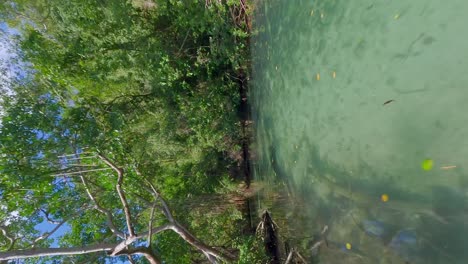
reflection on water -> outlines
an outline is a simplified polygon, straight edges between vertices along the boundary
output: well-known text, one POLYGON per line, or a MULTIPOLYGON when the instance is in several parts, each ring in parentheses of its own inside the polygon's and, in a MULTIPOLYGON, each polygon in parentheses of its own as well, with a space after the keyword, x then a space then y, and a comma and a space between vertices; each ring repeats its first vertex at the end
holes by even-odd
POLYGON ((253 91, 257 157, 256 178, 270 184, 260 199, 260 209, 270 209, 279 226, 283 226, 283 238, 310 258, 321 263, 389 263, 468 263, 468 251, 465 246, 468 241, 468 177, 465 165, 468 161, 468 147, 465 143, 468 133, 468 56, 468 35, 464 34, 468 23, 468 1, 454 0, 448 3, 432 0, 395 1, 373 0, 351 1, 342 0, 306 1, 269 0, 260 2, 256 10, 255 28, 259 31, 253 43, 253 91), (321 247, 319 256, 312 256, 311 247, 324 226, 329 226, 328 247, 321 247))

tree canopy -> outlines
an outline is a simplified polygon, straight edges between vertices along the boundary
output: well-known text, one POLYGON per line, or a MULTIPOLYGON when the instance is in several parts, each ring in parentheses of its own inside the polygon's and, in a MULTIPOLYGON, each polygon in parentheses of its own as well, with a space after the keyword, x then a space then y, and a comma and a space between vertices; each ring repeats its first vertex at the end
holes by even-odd
POLYGON ((228 237, 238 230, 236 223, 241 217, 234 207, 201 220, 195 209, 186 206, 186 199, 215 193, 227 178, 229 168, 237 164, 240 154, 239 83, 248 71, 248 48, 249 26, 245 1, 153 0, 104 1, 84 0, 61 1, 55 0, 8 0, 0 3, 0 18, 21 33, 11 36, 21 68, 19 75, 0 80, 9 93, 4 93, 1 100, 0 153, 0 259, 35 257, 31 262, 38 263, 58 260, 53 256, 78 254, 66 258, 72 262, 91 260, 79 254, 91 254, 94 262, 103 262, 105 258, 137 254, 131 261, 157 263, 162 259, 169 263, 190 263, 204 258, 210 261, 235 259, 236 253, 228 248, 245 248, 245 243, 228 237), (39 223, 51 222, 55 227, 46 232, 37 229, 39 223), (55 240, 53 235, 58 229, 65 233, 55 240), (195 237, 199 230, 209 231, 195 237), (219 226, 210 230, 206 225, 219 226), (213 247, 223 244, 226 249, 213 247), (212 242, 211 248, 203 240, 212 242))

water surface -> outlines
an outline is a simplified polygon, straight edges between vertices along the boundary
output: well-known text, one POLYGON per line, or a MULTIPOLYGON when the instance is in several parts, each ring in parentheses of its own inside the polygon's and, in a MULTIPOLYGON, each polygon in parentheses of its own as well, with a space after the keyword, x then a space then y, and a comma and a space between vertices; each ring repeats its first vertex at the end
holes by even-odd
POLYGON ((272 192, 261 198, 259 209, 273 210, 286 227, 283 236, 305 252, 315 233, 326 225, 330 227, 329 239, 337 245, 320 251, 322 263, 341 263, 343 259, 353 263, 468 263, 468 221, 468 179, 466 167, 468 160, 468 36, 468 1, 454 0, 449 3, 434 0, 394 1, 373 0, 349 1, 342 0, 304 1, 270 0, 258 4, 254 26, 258 33, 253 42, 254 67, 252 92, 256 130, 256 178, 270 184, 272 192), (379 221, 386 231, 380 236, 369 236, 365 221, 379 221), (434 165, 430 171, 422 170, 421 163, 426 159, 433 159, 434 165), (412 244, 402 238, 406 229, 416 236, 416 241, 412 244), (340 245, 348 242, 356 246, 350 251, 340 250, 340 245), (384 193, 390 198, 386 203, 380 199, 384 193))

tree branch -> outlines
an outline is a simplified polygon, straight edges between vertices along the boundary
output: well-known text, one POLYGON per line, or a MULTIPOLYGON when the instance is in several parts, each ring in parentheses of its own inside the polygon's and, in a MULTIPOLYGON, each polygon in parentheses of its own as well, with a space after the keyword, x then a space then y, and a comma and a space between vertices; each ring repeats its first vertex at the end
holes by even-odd
POLYGON ((168 219, 171 224, 170 226, 172 230, 182 237, 185 241, 193 246, 199 250, 213 263, 213 257, 220 259, 229 260, 234 260, 235 256, 227 252, 223 253, 205 244, 199 240, 175 220, 170 210, 166 201, 161 197, 159 193, 154 186, 150 181, 146 180, 146 181, 150 186, 152 188, 149 188, 156 200, 160 201, 162 205, 162 210, 165 215, 168 219))
POLYGON ((55 248, 35 249, 21 250, 17 250, 6 252, 0 252, 0 260, 9 260, 26 258, 35 257, 56 256, 67 255, 71 255, 86 254, 96 252, 107 252, 111 250, 115 247, 115 244, 96 244, 96 245, 80 247, 70 248, 55 248))
POLYGON ((137 236, 131 237, 128 238, 116 246, 110 254, 112 256, 120 255, 122 251, 126 249, 128 246, 134 242, 139 239, 146 238, 148 235, 153 234, 159 233, 163 231, 169 230, 173 228, 173 224, 168 224, 154 228, 151 230, 137 236))
POLYGON ((147 240, 147 247, 149 248, 151 246, 152 232, 152 224, 154 216, 154 212, 157 205, 155 202, 151 210, 149 223, 148 232, 149 232, 147 240))
POLYGON ((178 223, 176 222, 172 225, 171 229, 184 239, 185 241, 193 246, 199 250, 211 261, 212 261, 213 257, 224 260, 235 260, 236 258, 234 255, 228 252, 222 252, 205 244, 199 240, 194 236, 187 230, 182 226, 178 223))
MULTIPOLYGON (((76 216, 77 214, 81 213, 81 210, 79 210, 76 212, 70 215, 65 220, 64 218, 61 222, 52 220, 49 217, 49 213, 44 210, 45 209, 40 209, 44 214, 48 222, 56 225, 56 227, 52 230, 50 232, 46 232, 39 237, 34 240, 32 246, 33 247, 35 247, 36 243, 40 241, 48 238, 53 234, 64 224, 69 220, 76 216)), ((79 209, 87 209, 86 208, 86 206, 84 206, 79 209)))
POLYGON ((11 250, 11 249, 13 246, 16 240, 17 239, 15 239, 8 234, 8 230, 5 227, 1 226, 0 227, 0 231, 2 231, 3 235, 9 240, 10 244, 7 249, 7 251, 11 250))
POLYGON ((136 247, 138 248, 128 249, 127 249, 123 251, 122 250, 120 254, 117 255, 125 255, 123 254, 131 255, 140 254, 144 256, 150 263, 151 264, 160 264, 162 263, 160 259, 149 249, 145 247, 136 247))
POLYGON ((135 235, 131 217, 130 206, 129 208, 128 202, 122 189, 123 180, 124 176, 124 172, 123 169, 118 167, 106 157, 103 155, 99 153, 98 155, 101 160, 102 160, 118 174, 118 178, 116 186, 117 191, 121 201, 124 210, 127 226, 129 233, 130 237, 134 237, 135 235))
POLYGON ((162 206, 162 210, 166 217, 168 218, 169 222, 174 223, 175 221, 171 212, 166 202, 160 195, 156 188, 154 186, 149 180, 145 179, 145 181, 149 184, 151 188, 146 187, 148 186, 143 186, 151 192, 155 199, 155 203, 158 199, 160 201, 163 207, 162 206))
POLYGON ((125 239, 125 237, 124 233, 118 230, 115 226, 113 222, 113 215, 107 210, 100 206, 98 202, 91 192, 88 185, 87 181, 83 175, 80 175, 80 178, 90 199, 92 200, 95 205, 94 208, 102 213, 106 215, 107 220, 107 224, 108 226, 114 234, 123 239, 125 239))
POLYGON ((39 209, 44 215, 46 219, 49 223, 57 225, 61 223, 58 221, 53 220, 49 217, 49 213, 43 209, 41 209, 43 208, 39 209))

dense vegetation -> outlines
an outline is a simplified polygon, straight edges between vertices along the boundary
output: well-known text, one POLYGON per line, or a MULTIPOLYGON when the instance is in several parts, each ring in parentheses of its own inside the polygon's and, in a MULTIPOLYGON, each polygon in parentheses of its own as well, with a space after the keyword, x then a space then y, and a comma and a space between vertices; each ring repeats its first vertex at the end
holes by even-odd
MULTIPOLYGON (((127 230, 122 239, 144 230, 150 221, 154 227, 168 222, 166 212, 154 213, 152 186, 167 200, 175 217, 201 240, 240 257, 240 262, 256 263, 255 240, 242 232, 242 215, 234 205, 226 202, 233 191, 232 175, 241 160, 241 141, 243 137, 239 112, 242 84, 249 71, 249 21, 245 1, 157 0, 129 0, 125 1, 93 0, 16 0, 0 2, 0 18, 21 33, 12 36, 20 72, 8 79, 2 79, 0 139, 0 220, 0 252, 29 248, 47 248, 55 241, 48 236, 42 237, 36 226, 46 221, 61 223, 66 222, 66 234, 55 242, 64 247, 81 246, 104 242, 119 242, 118 232, 109 229, 105 211, 110 212, 117 230, 127 230), (116 175, 117 171, 108 164, 116 164, 126 173, 122 183, 116 175), (126 214, 119 186, 123 188, 130 212, 126 214), (126 221, 127 216, 133 217, 132 228, 126 221), (219 203, 206 203, 207 198, 219 203)), ((167 263, 190 263, 207 261, 202 254, 183 240, 177 233, 163 232, 155 234, 148 247, 167 263)), ((103 263, 106 254, 93 253, 92 262, 103 263)), ((68 261, 90 261, 90 256, 69 256, 68 261)), ((32 259, 32 264, 57 258, 32 259)), ((136 257, 131 261, 144 263, 147 259, 136 257)))

